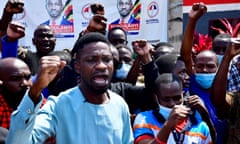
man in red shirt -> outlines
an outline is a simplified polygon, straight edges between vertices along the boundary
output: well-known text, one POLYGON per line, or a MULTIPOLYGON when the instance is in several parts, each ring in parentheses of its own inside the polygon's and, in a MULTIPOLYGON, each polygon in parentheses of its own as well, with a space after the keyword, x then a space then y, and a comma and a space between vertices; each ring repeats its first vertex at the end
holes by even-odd
POLYGON ((28 88, 32 85, 31 76, 31 72, 27 64, 20 60, 16 58, 5 58, 0 60, 0 81, 2 82, 0 86, 0 126, 1 126, 8 129, 10 125, 10 117, 12 112, 16 109, 25 93, 28 88))

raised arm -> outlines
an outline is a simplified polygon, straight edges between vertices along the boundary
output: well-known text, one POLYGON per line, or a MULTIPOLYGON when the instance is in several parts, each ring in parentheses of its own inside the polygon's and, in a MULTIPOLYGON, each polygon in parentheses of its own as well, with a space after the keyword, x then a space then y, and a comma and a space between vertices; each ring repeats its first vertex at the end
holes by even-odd
MULTIPOLYGON (((24 9, 24 4, 23 0, 8 0, 8 2, 7 2, 3 11, 2 18, 1 16, 0 23, 0 38, 6 34, 7 29, 8 25, 12 20, 13 15, 19 13, 21 13, 24 9)), ((1 43, 0 42, 0 52, 2 48, 1 43)))
POLYGON ((151 51, 154 48, 145 40, 135 40, 137 41, 133 41, 133 47, 134 51, 137 55, 141 61, 143 65, 142 66, 143 73, 144 75, 144 79, 145 87, 150 88, 148 89, 153 89, 154 86, 153 81, 155 81, 157 78, 159 74, 158 69, 154 62, 152 58, 151 51))
POLYGON ((134 61, 132 66, 128 73, 127 78, 126 76, 125 82, 132 83, 130 84, 136 85, 138 78, 139 74, 143 71, 141 71, 141 67, 140 58, 137 57, 134 61))
POLYGON ((213 83, 213 85, 211 88, 211 96, 212 102, 216 108, 217 114, 220 118, 224 118, 226 115, 225 111, 227 113, 230 105, 226 99, 227 81, 227 77, 228 73, 229 65, 233 57, 240 53, 240 41, 236 40, 231 40, 227 49, 225 53, 222 61, 219 67, 213 83))
POLYGON ((25 28, 21 23, 12 21, 12 22, 9 23, 8 26, 6 35, 1 39, 2 47, 2 58, 9 57, 17 57, 18 45, 18 39, 19 39, 25 36, 25 28))
POLYGON ((79 37, 80 37, 85 34, 89 32, 99 32, 105 35, 106 33, 107 22, 107 18, 104 16, 105 12, 104 7, 102 4, 98 3, 92 3, 90 7, 93 14, 92 18, 90 20, 88 25, 86 29, 80 32, 79 37))
POLYGON ((151 48, 154 48, 149 44, 148 44, 146 40, 136 40, 132 42, 133 49, 134 51, 140 59, 141 60, 143 64, 147 64, 152 61, 151 53, 150 52, 151 48))
MULTIPOLYGON (((44 117, 46 118, 44 118, 40 116, 37 118, 42 118, 41 121, 43 123, 42 127, 35 123, 36 122, 37 112, 39 111, 41 103, 42 98, 41 93, 42 89, 46 87, 54 78, 61 68, 65 65, 65 61, 60 61, 60 58, 57 56, 43 56, 40 61, 40 65, 38 75, 36 81, 31 87, 29 91, 27 91, 16 111, 12 113, 11 119, 11 123, 9 132, 6 143, 10 144, 21 143, 41 143, 51 136, 53 129, 54 121, 51 117, 49 113, 44 117), (37 127, 38 134, 36 134, 33 130, 34 127, 37 127), (51 124, 49 124, 49 122, 47 118, 46 117, 50 118, 51 120, 51 124)), ((48 106, 44 105, 48 108, 49 104, 48 106)))
POLYGON ((64 67, 66 63, 65 61, 61 61, 59 57, 57 56, 45 56, 40 59, 40 65, 39 70, 36 81, 35 82, 32 87, 31 87, 29 91, 29 95, 32 100, 35 104, 39 102, 42 90, 46 87, 47 87, 50 82, 54 79, 59 71, 64 67))
POLYGON ((184 61, 186 66, 187 72, 190 75, 192 72, 193 61, 192 58, 192 53, 193 37, 195 28, 197 21, 207 10, 206 4, 205 6, 204 3, 194 3, 190 12, 189 13, 189 18, 185 31, 180 51, 181 57, 182 57, 184 61))

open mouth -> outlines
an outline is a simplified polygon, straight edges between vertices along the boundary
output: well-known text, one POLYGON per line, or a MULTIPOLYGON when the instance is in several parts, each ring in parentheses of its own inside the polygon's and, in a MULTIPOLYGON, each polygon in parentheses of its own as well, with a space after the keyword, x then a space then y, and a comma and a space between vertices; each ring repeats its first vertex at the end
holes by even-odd
POLYGON ((49 42, 42 42, 40 45, 43 47, 50 47, 51 45, 51 43, 49 42))
POLYGON ((52 47, 51 43, 42 43, 40 46, 43 52, 44 51, 49 51, 49 49, 52 49, 53 45, 52 47))
POLYGON ((109 81, 108 76, 104 75, 100 76, 101 75, 97 76, 94 76, 93 80, 96 85, 101 86, 105 86, 109 84, 109 81))

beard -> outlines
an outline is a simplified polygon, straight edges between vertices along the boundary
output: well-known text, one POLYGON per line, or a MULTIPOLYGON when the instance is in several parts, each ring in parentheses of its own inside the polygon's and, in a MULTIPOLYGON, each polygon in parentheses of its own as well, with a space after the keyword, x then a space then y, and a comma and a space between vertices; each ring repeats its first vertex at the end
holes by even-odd
POLYGON ((23 97, 26 92, 27 88, 25 90, 24 88, 20 91, 14 92, 3 86, 2 89, 1 93, 5 100, 8 104, 9 105, 15 110, 20 103, 23 97))
POLYGON ((105 93, 107 90, 107 88, 101 89, 92 88, 92 91, 95 93, 100 95, 105 93))
POLYGON ((95 86, 90 84, 86 81, 83 79, 82 79, 80 83, 82 83, 83 86, 84 84, 84 86, 87 90, 92 92, 93 93, 97 94, 98 95, 104 94, 106 92, 110 85, 110 83, 109 83, 105 86, 95 86))
POLYGON ((124 10, 123 9, 120 13, 121 16, 123 17, 127 17, 130 13, 130 11, 124 10))
POLYGON ((107 90, 109 86, 108 84, 106 87, 95 87, 88 84, 86 85, 89 90, 96 94, 100 94, 98 95, 104 94, 107 90))

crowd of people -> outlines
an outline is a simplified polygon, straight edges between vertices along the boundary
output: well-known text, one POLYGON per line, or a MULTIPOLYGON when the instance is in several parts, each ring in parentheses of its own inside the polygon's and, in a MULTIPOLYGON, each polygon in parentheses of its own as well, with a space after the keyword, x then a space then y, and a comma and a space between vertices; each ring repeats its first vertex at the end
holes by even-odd
POLYGON ((157 44, 152 44, 143 39, 135 39, 129 46, 126 31, 119 26, 106 31, 106 19, 104 15, 104 6, 98 3, 90 5, 94 10, 94 14, 85 30, 81 31, 72 49, 55 50, 56 40, 54 33, 50 26, 43 24, 37 26, 34 32, 32 41, 36 49, 36 53, 18 46, 18 40, 25 36, 25 27, 20 23, 12 20, 13 14, 23 12, 24 2, 20 0, 9 0, 5 6, 0 22, 1 51, 0 70, 0 143, 13 144, 39 143, 48 144, 72 144, 76 143, 95 144, 180 144, 209 144, 213 143, 220 144, 240 144, 240 109, 239 96, 240 88, 238 79, 240 78, 240 60, 238 56, 240 52, 240 40, 227 34, 215 36, 210 50, 194 51, 194 33, 197 22, 207 11, 207 6, 203 3, 194 3, 189 13, 188 22, 183 37, 181 49, 178 53, 172 44, 165 42, 161 42, 157 44))

